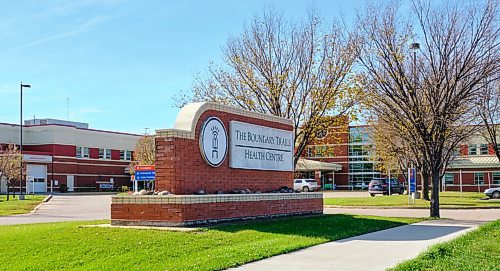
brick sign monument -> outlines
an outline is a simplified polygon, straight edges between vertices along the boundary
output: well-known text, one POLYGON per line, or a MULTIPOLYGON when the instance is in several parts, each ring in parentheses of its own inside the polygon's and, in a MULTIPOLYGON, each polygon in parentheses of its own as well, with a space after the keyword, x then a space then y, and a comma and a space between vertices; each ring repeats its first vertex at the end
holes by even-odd
POLYGON ((117 196, 112 198, 111 219, 113 225, 185 226, 245 219, 323 213, 322 193, 279 193, 288 191, 282 187, 293 187, 293 156, 294 152, 293 139, 293 124, 290 120, 213 103, 191 103, 182 108, 172 129, 156 130, 156 173, 155 186, 158 191, 170 191, 170 195, 117 196))

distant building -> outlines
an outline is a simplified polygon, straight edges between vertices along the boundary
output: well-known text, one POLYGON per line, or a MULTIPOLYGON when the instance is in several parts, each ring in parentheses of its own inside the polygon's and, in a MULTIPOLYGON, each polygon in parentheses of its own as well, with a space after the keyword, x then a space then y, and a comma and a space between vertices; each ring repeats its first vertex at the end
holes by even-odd
POLYGON ((88 129, 89 127, 88 123, 69 121, 54 119, 46 118, 42 119, 38 119, 34 118, 35 119, 26 120, 24 121, 24 125, 30 126, 35 125, 40 125, 55 124, 69 126, 85 129, 88 129))
MULTIPOLYGON (((369 136, 369 126, 349 126, 347 124, 337 127, 331 127, 319 134, 312 144, 308 145, 301 156, 305 159, 341 165, 341 171, 328 170, 323 166, 317 170, 313 168, 308 171, 301 171, 297 173, 300 177, 314 178, 322 185, 323 189, 331 189, 335 187, 339 189, 367 189, 370 180, 376 177, 383 177, 384 175, 376 170, 375 164, 370 153, 372 143, 369 136)), ((442 181, 442 190, 457 191, 482 191, 486 188, 500 186, 500 163, 494 154, 493 146, 489 145, 481 135, 476 135, 468 142, 464 142, 457 151, 457 155, 453 159, 447 169, 442 181)), ((401 173, 398 177, 402 182, 404 178, 401 173)), ((420 187, 420 177, 417 182, 420 187)))
MULTIPOLYGON (((29 183, 28 191, 43 192, 57 191, 62 184, 66 185, 69 191, 78 191, 107 189, 124 185, 130 186, 130 176, 127 168, 133 157, 133 150, 141 135, 117 132, 89 129, 87 123, 70 122, 52 119, 36 119, 25 122, 27 125, 23 127, 23 159, 26 164, 26 178, 29 183)), ((0 145, 14 144, 19 145, 20 125, 0 123, 0 145)), ((15 189, 19 190, 19 182, 15 189)), ((2 190, 6 189, 3 185, 2 190)))

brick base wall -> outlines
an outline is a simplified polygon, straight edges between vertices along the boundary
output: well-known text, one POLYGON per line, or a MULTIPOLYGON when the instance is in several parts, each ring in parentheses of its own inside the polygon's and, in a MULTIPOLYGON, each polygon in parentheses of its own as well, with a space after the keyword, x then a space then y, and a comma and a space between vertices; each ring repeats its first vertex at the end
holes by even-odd
POLYGON ((296 215, 319 214, 323 213, 323 200, 321 195, 312 195, 318 193, 309 193, 302 196, 289 197, 286 199, 276 199, 283 195, 278 194, 269 196, 264 194, 262 199, 247 200, 254 195, 238 195, 239 199, 233 201, 219 202, 224 200, 224 196, 212 195, 210 200, 205 197, 199 197, 199 203, 187 203, 192 202, 193 196, 188 196, 187 200, 177 197, 176 201, 166 201, 172 203, 161 203, 157 200, 149 200, 146 196, 139 200, 134 199, 133 203, 114 199, 111 208, 111 217, 113 225, 169 226, 183 226, 218 223, 228 221, 259 218, 267 218, 279 216, 291 216, 296 215))

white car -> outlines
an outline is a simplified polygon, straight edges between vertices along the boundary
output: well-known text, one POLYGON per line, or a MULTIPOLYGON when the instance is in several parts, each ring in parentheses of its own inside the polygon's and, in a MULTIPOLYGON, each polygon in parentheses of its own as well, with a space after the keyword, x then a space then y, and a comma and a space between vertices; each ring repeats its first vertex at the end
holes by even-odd
POLYGON ((490 188, 485 190, 484 193, 487 196, 491 198, 498 198, 496 199, 500 198, 500 187, 495 187, 497 188, 490 188))
POLYGON ((294 190, 298 190, 306 192, 313 191, 319 189, 320 187, 316 181, 315 179, 295 179, 294 182, 294 190))

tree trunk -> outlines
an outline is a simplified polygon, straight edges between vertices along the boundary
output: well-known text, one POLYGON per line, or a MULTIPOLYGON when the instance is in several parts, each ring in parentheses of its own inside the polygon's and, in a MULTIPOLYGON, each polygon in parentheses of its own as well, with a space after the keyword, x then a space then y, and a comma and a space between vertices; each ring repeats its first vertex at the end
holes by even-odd
POLYGON ((432 193, 430 209, 430 217, 437 218, 441 217, 440 216, 439 203, 439 186, 440 180, 439 175, 440 175, 438 170, 432 170, 432 193))
POLYGON ((423 178, 422 187, 422 199, 428 201, 430 201, 429 194, 429 175, 428 171, 423 171, 422 174, 422 180, 423 178))
POLYGON ((10 197, 10 187, 7 183, 7 194, 6 201, 9 201, 10 197))

